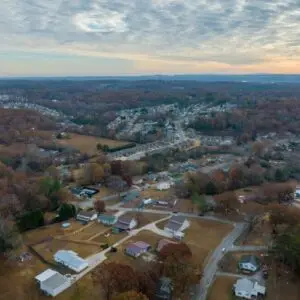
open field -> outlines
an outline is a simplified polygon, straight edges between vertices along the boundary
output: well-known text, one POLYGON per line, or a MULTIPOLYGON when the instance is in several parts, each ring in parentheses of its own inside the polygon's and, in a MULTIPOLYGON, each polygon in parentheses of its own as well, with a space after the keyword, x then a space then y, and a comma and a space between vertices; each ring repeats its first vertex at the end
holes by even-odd
POLYGON ((218 276, 215 281, 209 290, 207 300, 229 300, 234 299, 232 296, 232 287, 234 283, 235 283, 237 279, 233 277, 228 277, 218 276))
POLYGON ((172 193, 172 189, 167 190, 163 191, 160 191, 154 188, 150 188, 150 189, 145 190, 141 192, 141 197, 144 198, 151 198, 155 200, 166 200, 166 198, 169 198, 172 193))
POLYGON ((91 240, 92 242, 96 242, 96 243, 112 245, 114 244, 128 235, 126 232, 115 234, 116 233, 112 233, 112 231, 110 227, 107 227, 107 233, 111 233, 110 234, 107 238, 104 233, 98 236, 91 240))
POLYGON ((69 139, 65 139, 57 140, 59 144, 67 146, 71 146, 75 148, 84 153, 87 153, 92 154, 97 153, 97 144, 107 145, 111 149, 118 147, 123 146, 128 144, 128 142, 115 140, 91 136, 81 135, 75 134, 71 134, 69 139))
POLYGON ((143 212, 128 212, 121 216, 124 217, 134 217, 138 220, 138 224, 137 228, 143 227, 144 226, 148 224, 159 220, 167 216, 164 214, 147 213, 143 212))
POLYGON ((42 243, 32 246, 35 251, 47 261, 50 262, 54 262, 53 257, 54 254, 59 250, 71 250, 75 252, 80 256, 83 258, 85 258, 102 250, 100 246, 87 244, 83 244, 70 241, 53 239, 52 240, 46 241, 42 243))
MULTIPOLYGON (((219 245, 221 241, 232 229, 232 225, 212 221, 196 219, 189 219, 190 223, 190 227, 185 230, 186 235, 183 240, 190 248, 192 252, 193 256, 193 260, 195 264, 203 266, 206 260, 214 249, 219 245)), ((156 224, 161 229, 163 229, 168 220, 156 224)))
POLYGON ((82 228, 81 230, 66 236, 67 239, 72 240, 79 240, 86 241, 90 239, 97 234, 103 233, 107 231, 109 228, 95 221, 96 222, 92 222, 83 227, 82 228))
POLYGON ((67 222, 71 224, 70 228, 63 229, 61 226, 62 223, 57 223, 39 228, 37 229, 28 231, 23 234, 23 240, 25 244, 32 244, 40 242, 46 239, 55 237, 56 236, 64 236, 82 228, 83 226, 82 224, 74 220, 70 220, 67 222))

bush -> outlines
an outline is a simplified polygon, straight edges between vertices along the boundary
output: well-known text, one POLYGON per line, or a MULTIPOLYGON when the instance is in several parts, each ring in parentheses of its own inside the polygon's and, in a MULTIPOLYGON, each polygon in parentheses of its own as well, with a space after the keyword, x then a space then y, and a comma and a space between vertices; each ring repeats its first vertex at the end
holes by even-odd
POLYGON ((35 210, 37 211, 26 212, 17 218, 17 224, 19 228, 20 231, 23 231, 36 228, 44 225, 44 215, 42 211, 40 210, 35 210))

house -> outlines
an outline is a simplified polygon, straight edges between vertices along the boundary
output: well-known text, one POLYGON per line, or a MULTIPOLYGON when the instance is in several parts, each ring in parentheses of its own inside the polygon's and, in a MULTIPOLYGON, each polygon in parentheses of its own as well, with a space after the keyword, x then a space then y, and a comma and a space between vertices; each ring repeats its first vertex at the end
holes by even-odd
POLYGON ((170 278, 166 277, 162 277, 159 281, 155 294, 154 299, 157 300, 170 300, 172 299, 173 287, 172 281, 170 278))
POLYGON ((166 190, 170 189, 171 185, 169 182, 161 182, 156 185, 156 189, 162 191, 162 190, 166 190))
POLYGON ((120 232, 124 231, 131 230, 137 226, 137 220, 133 217, 119 217, 119 218, 116 224, 114 224, 113 228, 113 232, 117 233, 120 232))
POLYGON ((243 299, 250 299, 248 300, 256 299, 260 296, 264 296, 266 293, 266 288, 258 283, 258 282, 250 280, 246 278, 242 278, 244 279, 238 279, 236 283, 234 284, 233 288, 235 295, 235 296, 239 297, 243 299))
POLYGON ((129 192, 123 197, 122 201, 125 202, 129 202, 134 200, 140 196, 140 194, 138 190, 134 190, 134 191, 129 192))
POLYGON ((150 245, 146 243, 141 241, 137 241, 137 242, 132 243, 127 246, 125 250, 125 253, 133 257, 138 257, 142 254, 147 252, 151 247, 150 245))
POLYGON ((97 215, 96 211, 92 210, 90 211, 81 211, 78 213, 76 218, 78 221, 89 222, 97 219, 97 215))
POLYGON ((59 273, 58 272, 51 269, 47 269, 47 270, 36 276, 35 278, 39 284, 41 289, 44 293, 53 297, 57 296, 59 294, 71 286, 71 280, 68 278, 59 273))
POLYGON ((156 250, 158 252, 160 252, 163 248, 165 246, 169 244, 176 244, 177 242, 167 239, 161 239, 158 243, 156 250))
POLYGON ((253 255, 246 255, 242 256, 238 264, 240 269, 243 271, 250 272, 255 272, 259 270, 260 266, 260 261, 257 256, 253 255))
POLYGON ((149 204, 153 203, 153 199, 149 198, 147 199, 143 199, 142 202, 144 205, 149 205, 149 204))
POLYGON ((79 257, 77 253, 70 250, 60 250, 56 252, 54 256, 54 260, 59 263, 64 265, 65 266, 78 273, 88 267, 88 262, 80 257, 79 257))
POLYGON ((91 198, 92 197, 96 194, 99 193, 99 190, 94 188, 87 187, 83 187, 81 191, 81 195, 84 196, 91 198))
POLYGON ((172 234, 174 236, 180 234, 178 233, 184 231, 185 229, 189 227, 190 223, 185 216, 172 216, 171 218, 164 228, 164 232, 165 231, 172 234))
POLYGON ((103 213, 105 214, 100 214, 98 218, 98 221, 103 224, 106 225, 112 225, 116 223, 117 221, 117 217, 115 215, 107 213, 103 213))

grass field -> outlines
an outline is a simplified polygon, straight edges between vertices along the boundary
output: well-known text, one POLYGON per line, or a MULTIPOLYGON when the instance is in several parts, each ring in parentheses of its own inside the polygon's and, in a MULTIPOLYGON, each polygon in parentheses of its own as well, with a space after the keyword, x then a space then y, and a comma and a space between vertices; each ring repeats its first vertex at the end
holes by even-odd
POLYGON ((27 244, 32 244, 37 243, 44 240, 48 238, 52 238, 56 236, 62 236, 67 235, 77 230, 82 228, 83 226, 82 224, 74 220, 70 220, 67 222, 71 224, 72 225, 68 228, 64 229, 61 227, 61 223, 57 223, 52 225, 46 226, 33 230, 28 231, 26 232, 22 235, 24 243, 27 244))
MULTIPOLYGON (((219 245, 221 241, 232 229, 232 225, 212 221, 195 219, 192 218, 188 220, 191 222, 190 227, 185 230, 185 236, 183 240, 190 248, 192 252, 193 256, 193 260, 195 264, 199 265, 204 265, 206 260, 214 249, 219 245)), ((168 220, 157 224, 160 229, 163 229, 168 220)))
POLYGON ((111 149, 118 147, 123 146, 128 144, 128 142, 124 141, 113 140, 109 139, 91 136, 74 134, 71 134, 69 139, 65 139, 57 140, 59 144, 67 146, 71 146, 75 148, 84 153, 86 153, 93 154, 98 152, 97 149, 97 144, 107 145, 111 149))
POLYGON ((209 291, 208 294, 207 300, 229 300, 234 299, 232 296, 232 288, 237 279, 233 277, 227 277, 219 276, 221 277, 217 277, 215 281, 209 291))
POLYGON ((96 221, 97 222, 90 223, 82 228, 80 231, 73 234, 67 236, 68 239, 71 240, 79 240, 86 241, 90 239, 97 234, 102 233, 100 232, 105 232, 110 229, 101 224, 96 221))
POLYGON ((124 217, 133 217, 137 218, 138 222, 138 224, 137 228, 138 228, 142 227, 148 224, 159 220, 167 216, 168 215, 162 214, 150 213, 140 212, 134 213, 136 212, 128 212, 121 216, 124 217))

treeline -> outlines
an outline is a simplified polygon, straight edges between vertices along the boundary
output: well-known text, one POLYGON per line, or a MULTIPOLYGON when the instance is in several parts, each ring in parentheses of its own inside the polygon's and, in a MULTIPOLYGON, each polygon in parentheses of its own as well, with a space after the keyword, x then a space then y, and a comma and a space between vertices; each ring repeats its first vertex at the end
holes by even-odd
POLYGON ((230 112, 225 112, 211 113, 209 117, 205 116, 206 117, 201 116, 195 121, 188 126, 204 133, 223 135, 231 134, 236 136, 238 143, 246 142, 250 140, 255 140, 257 135, 272 132, 282 133, 285 132, 300 133, 300 116, 299 101, 295 99, 286 99, 284 100, 272 100, 256 102, 253 103, 252 107, 248 107, 236 109, 230 112))

